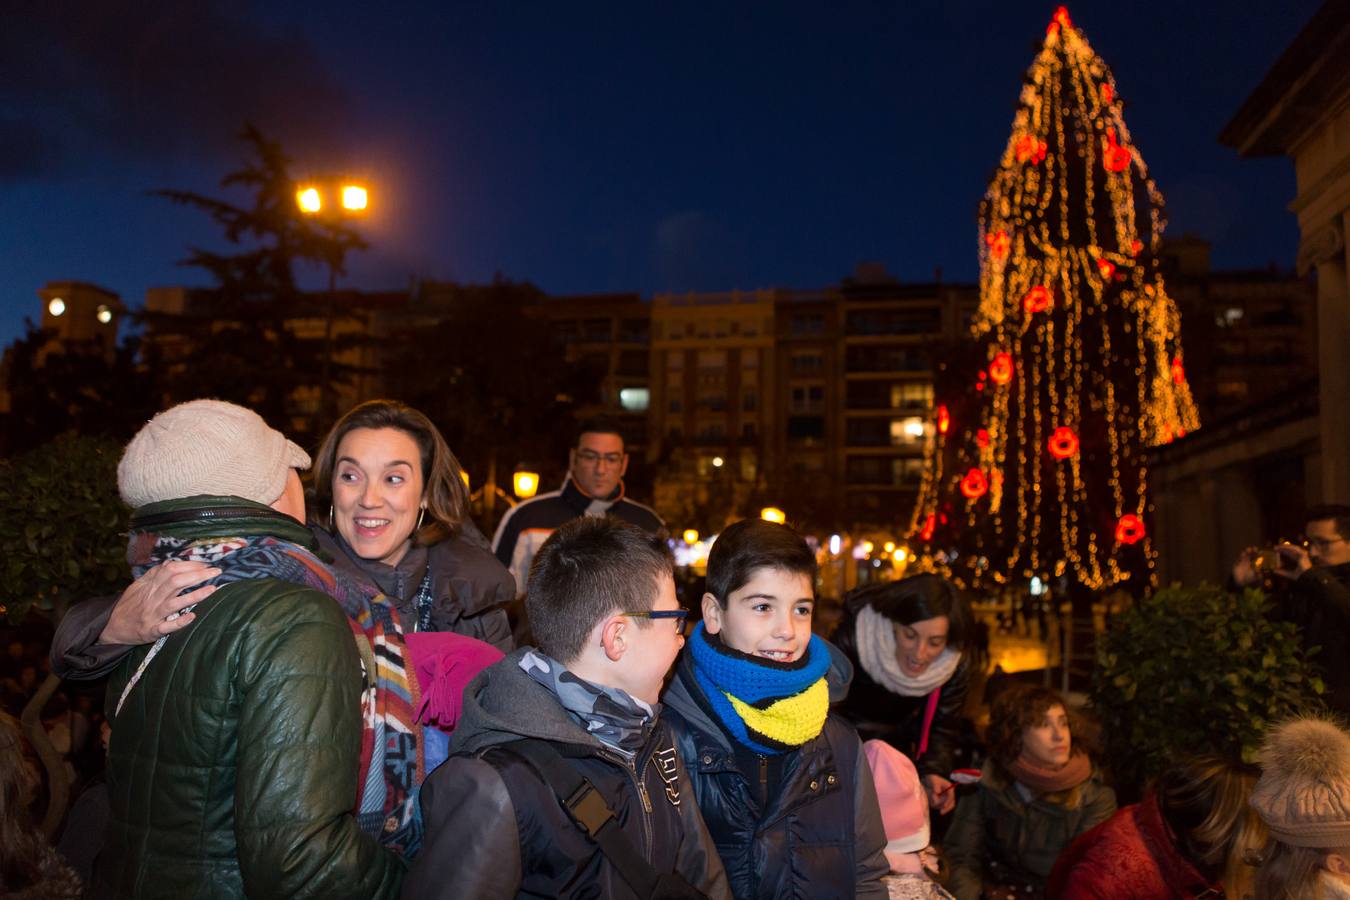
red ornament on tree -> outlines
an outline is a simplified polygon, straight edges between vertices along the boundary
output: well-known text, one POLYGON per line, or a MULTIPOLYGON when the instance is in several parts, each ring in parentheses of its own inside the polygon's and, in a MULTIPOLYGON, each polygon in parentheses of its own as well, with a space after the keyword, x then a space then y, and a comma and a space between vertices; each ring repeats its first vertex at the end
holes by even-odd
POLYGON ((981 448, 987 448, 990 442, 989 432, 985 429, 982 428, 977 431, 976 437, 977 445, 981 448))
POLYGON ((1099 259, 1097 263, 1100 274, 1104 280, 1110 280, 1116 271, 1115 265, 1107 259, 1099 259))
POLYGON ((1132 545, 1143 539, 1145 535, 1145 527, 1143 521, 1135 514, 1124 514, 1118 521, 1115 531, 1116 541, 1121 544, 1132 545))
POLYGON ((1047 447, 1050 454, 1057 459, 1066 459, 1077 454, 1079 450, 1079 439, 1071 427, 1061 426, 1055 429, 1047 443, 1047 447))
POLYGON ((1171 368, 1171 376, 1174 384, 1179 386, 1185 383, 1185 376, 1184 367, 1180 358, 1177 358, 1172 361, 1171 368))
POLYGON ((936 411, 936 424, 938 432, 945 435, 948 432, 950 424, 950 416, 948 408, 944 405, 939 405, 936 411))
POLYGON ((1044 160, 1047 154, 1048 146, 1045 141, 1029 134, 1023 134, 1015 143, 1015 157, 1019 163, 1025 163, 1029 161, 1034 164, 1038 164, 1044 160))
POLYGON ((1049 288, 1044 285, 1038 285, 1031 288, 1023 297, 1023 306, 1028 313, 1035 314, 1049 309, 1053 303, 1053 296, 1049 288))
POLYGON ((1104 165, 1108 171, 1117 173, 1125 171, 1129 166, 1131 157, 1129 151, 1117 143, 1114 128, 1108 128, 1106 132, 1107 140, 1107 145, 1104 152, 1104 165))
POLYGON ((988 368, 989 378, 999 385, 1006 385, 1012 378, 1014 369, 1011 354, 1005 351, 997 354, 991 362, 988 368))
POLYGON ((1007 231, 998 231, 986 235, 986 242, 990 250, 990 254, 996 261, 1000 261, 1006 257, 1010 246, 1010 239, 1007 231))
POLYGON ((1112 102, 1114 98, 1114 94, 1113 89, 1110 83, 1103 83, 1101 87, 1101 96, 1102 102, 1108 104, 1112 102))
POLYGON ((1136 239, 1131 242, 1131 256, 1137 256, 1142 251, 1143 247, 1142 241, 1136 239))
POLYGON ((964 477, 961 482, 960 488, 964 496, 972 500, 978 499, 986 493, 988 486, 985 476, 978 468, 971 468, 964 477))
POLYGON ((924 524, 919 533, 919 537, 925 541, 931 540, 936 526, 936 514, 929 514, 925 519, 924 524))

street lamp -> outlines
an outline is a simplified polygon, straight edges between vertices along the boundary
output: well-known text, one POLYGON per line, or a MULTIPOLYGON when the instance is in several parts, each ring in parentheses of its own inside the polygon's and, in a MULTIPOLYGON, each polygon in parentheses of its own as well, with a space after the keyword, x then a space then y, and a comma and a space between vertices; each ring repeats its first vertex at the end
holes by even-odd
POLYGON ((763 520, 779 524, 785 524, 786 520, 786 513, 779 508, 770 506, 761 509, 760 516, 763 520))
POLYGON ((539 483, 539 473, 518 468, 513 475, 513 491, 516 496, 523 500, 532 498, 537 491, 539 483))
MULTIPOLYGON (((349 180, 328 178, 316 183, 298 184, 295 195, 297 207, 302 214, 309 217, 323 217, 332 225, 344 218, 353 218, 366 214, 369 202, 369 194, 365 186, 349 180), (325 202, 325 195, 331 192, 340 199, 330 209, 325 202)), ((338 260, 330 257, 325 328, 325 348, 320 389, 320 414, 327 416, 331 389, 331 374, 338 260)))

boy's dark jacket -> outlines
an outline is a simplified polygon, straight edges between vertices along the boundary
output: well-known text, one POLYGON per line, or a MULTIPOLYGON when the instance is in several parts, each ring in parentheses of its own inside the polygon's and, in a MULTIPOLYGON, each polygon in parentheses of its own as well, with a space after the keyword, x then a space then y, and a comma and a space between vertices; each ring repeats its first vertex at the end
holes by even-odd
POLYGON ((553 791, 525 760, 502 746, 528 736, 553 742, 602 794, 632 843, 661 872, 675 872, 711 898, 730 897, 725 874, 694 800, 688 774, 678 757, 671 728, 659 720, 645 747, 628 763, 577 724, 550 692, 519 668, 523 647, 479 674, 464 691, 463 715, 453 735, 450 758, 427 778, 420 791, 425 833, 422 848, 404 884, 404 898, 423 898, 587 897, 628 898, 636 895, 571 817, 553 791))
MULTIPOLYGON (((732 739, 710 714, 692 670, 692 656, 686 649, 676 666, 676 673, 663 698, 665 721, 677 730, 680 756, 691 768, 697 800, 727 872, 733 894, 739 899, 792 897, 887 897, 881 878, 889 872, 884 853, 886 839, 871 774, 855 729, 833 712, 819 736, 783 757, 779 794, 763 809, 750 779, 736 765, 732 739)), ((832 661, 827 677, 832 704, 845 696, 852 676, 852 665, 829 643, 832 661)))

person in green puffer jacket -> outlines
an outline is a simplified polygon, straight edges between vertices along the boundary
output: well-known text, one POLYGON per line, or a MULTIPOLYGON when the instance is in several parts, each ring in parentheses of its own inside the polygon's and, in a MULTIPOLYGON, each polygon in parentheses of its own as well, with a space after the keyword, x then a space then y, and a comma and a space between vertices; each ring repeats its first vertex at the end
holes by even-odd
POLYGON ((159 414, 132 439, 119 466, 119 490, 133 512, 129 556, 135 570, 175 559, 209 563, 214 587, 200 588, 192 625, 126 655, 108 686, 110 827, 93 876, 96 895, 191 898, 260 897, 382 898, 398 896, 405 864, 359 828, 354 816, 361 756, 361 695, 366 683, 351 627, 338 603, 302 576, 315 561, 312 535, 303 525, 303 495, 295 469, 309 466, 309 456, 249 410, 217 401, 191 401, 159 414))

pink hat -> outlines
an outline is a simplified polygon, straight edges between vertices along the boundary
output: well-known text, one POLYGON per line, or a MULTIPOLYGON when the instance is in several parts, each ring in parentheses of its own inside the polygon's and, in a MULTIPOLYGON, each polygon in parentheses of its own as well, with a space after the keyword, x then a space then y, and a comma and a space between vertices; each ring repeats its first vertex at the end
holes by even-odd
POLYGON ((881 811, 887 843, 885 852, 893 868, 898 864, 896 857, 921 851, 930 844, 930 834, 927 798, 914 765, 909 758, 884 741, 874 739, 864 743, 863 748, 871 769, 881 811))

